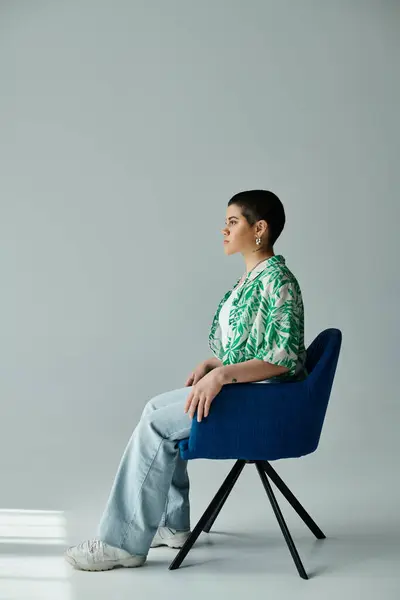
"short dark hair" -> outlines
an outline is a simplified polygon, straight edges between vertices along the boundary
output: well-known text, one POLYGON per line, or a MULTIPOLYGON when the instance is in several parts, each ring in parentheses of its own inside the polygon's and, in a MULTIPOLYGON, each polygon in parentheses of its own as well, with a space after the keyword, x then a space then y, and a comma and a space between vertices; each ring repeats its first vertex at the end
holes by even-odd
POLYGON ((266 249, 271 249, 280 235, 285 225, 285 213, 283 205, 279 198, 273 192, 264 190, 250 190, 237 193, 228 201, 228 206, 234 204, 240 207, 243 215, 251 227, 259 220, 265 220, 268 224, 268 239, 266 245, 266 249))

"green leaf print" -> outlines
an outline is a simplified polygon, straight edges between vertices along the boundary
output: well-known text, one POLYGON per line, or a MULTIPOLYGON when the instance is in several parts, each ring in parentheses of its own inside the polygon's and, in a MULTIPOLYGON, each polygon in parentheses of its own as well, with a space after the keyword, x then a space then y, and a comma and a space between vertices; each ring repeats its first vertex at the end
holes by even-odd
MULTIPOLYGON (((292 376, 299 364, 304 365, 306 357, 304 342, 304 312, 301 291, 296 278, 288 268, 282 255, 275 255, 251 273, 239 291, 229 316, 229 329, 226 347, 222 348, 221 331, 218 319, 221 308, 233 289, 226 293, 219 304, 211 326, 209 337, 209 344, 214 353, 222 360, 223 364, 233 364, 256 358, 288 367, 289 372, 278 378, 284 380, 292 376)), ((234 287, 238 285, 241 279, 240 277, 234 287)))

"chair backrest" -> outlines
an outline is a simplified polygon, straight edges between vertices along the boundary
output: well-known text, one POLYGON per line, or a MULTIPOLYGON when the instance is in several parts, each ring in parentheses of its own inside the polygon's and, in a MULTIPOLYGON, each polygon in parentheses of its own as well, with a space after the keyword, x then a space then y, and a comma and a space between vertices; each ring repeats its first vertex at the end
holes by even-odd
POLYGON ((313 441, 313 451, 318 445, 321 432, 330 396, 337 365, 342 342, 342 334, 340 330, 336 328, 330 328, 321 332, 314 340, 307 349, 307 354, 306 367, 309 374, 306 378, 305 382, 307 386, 309 394, 309 414, 312 415, 312 431, 310 431, 310 437, 313 441))

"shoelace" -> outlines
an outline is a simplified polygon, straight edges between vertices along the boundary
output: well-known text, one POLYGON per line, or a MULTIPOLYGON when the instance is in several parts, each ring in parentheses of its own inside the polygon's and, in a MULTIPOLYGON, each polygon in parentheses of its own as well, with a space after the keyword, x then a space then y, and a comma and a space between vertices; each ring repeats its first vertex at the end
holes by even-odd
POLYGON ((87 544, 87 550, 92 554, 99 551, 102 547, 103 542, 101 540, 97 539, 92 539, 94 540, 85 541, 78 545, 80 549, 85 549, 85 545, 87 544))
POLYGON ((89 542, 88 547, 89 552, 93 554, 98 551, 99 551, 102 546, 102 541, 98 539, 94 539, 89 542))

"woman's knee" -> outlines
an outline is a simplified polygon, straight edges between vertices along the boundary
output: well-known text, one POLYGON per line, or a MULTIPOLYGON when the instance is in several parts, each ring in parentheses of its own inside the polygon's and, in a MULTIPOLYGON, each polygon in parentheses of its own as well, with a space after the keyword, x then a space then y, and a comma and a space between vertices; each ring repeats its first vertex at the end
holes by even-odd
POLYGON ((151 412, 155 410, 155 406, 154 401, 155 398, 151 398, 145 405, 142 412, 142 416, 146 416, 150 414, 151 414, 151 412))
POLYGON ((181 388, 175 390, 171 390, 157 395, 150 399, 146 404, 143 410, 143 415, 148 415, 159 408, 163 408, 167 406, 175 404, 175 403, 186 399, 192 388, 192 386, 181 388))
POLYGON ((164 399, 164 404, 165 402, 165 397, 168 393, 169 392, 165 392, 161 394, 158 394, 150 399, 146 404, 144 407, 142 415, 146 416, 150 414, 162 405, 164 399))

